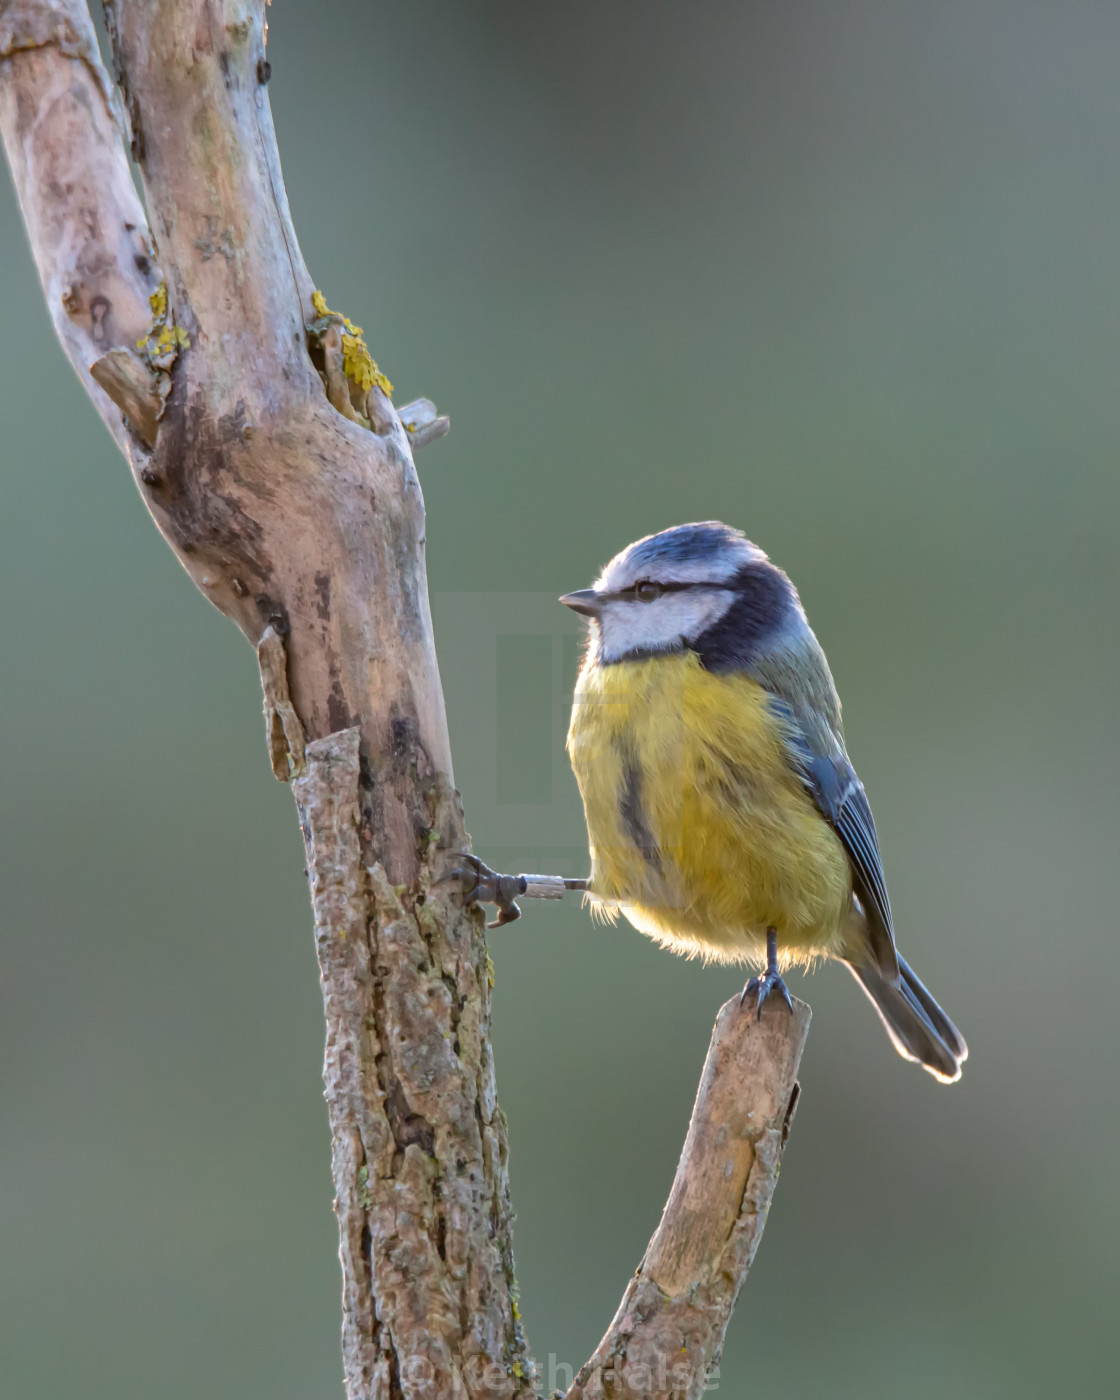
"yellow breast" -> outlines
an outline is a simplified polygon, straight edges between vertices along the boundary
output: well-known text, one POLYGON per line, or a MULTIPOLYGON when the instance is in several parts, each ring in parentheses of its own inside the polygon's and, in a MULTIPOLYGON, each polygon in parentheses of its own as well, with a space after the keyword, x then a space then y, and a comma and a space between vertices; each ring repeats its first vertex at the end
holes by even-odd
POLYGON ((567 745, 584 804, 592 856, 591 897, 606 914, 621 910, 636 927, 676 950, 727 962, 761 956, 767 927, 776 927, 783 959, 804 961, 835 949, 851 905, 851 878, 846 854, 787 761, 781 734, 761 686, 743 674, 715 675, 704 670, 693 653, 604 666, 585 666, 577 684, 567 745))

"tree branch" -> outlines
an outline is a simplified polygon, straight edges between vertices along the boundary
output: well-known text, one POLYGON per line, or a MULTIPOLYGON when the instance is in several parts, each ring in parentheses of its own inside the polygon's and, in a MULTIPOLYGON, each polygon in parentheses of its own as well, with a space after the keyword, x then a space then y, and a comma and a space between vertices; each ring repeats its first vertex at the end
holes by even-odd
POLYGON ((351 1397, 454 1393, 501 1398, 531 1394, 530 1367, 514 1301, 506 1133, 495 1095, 489 1040, 490 999, 481 915, 463 909, 454 885, 432 885, 441 851, 464 846, 426 592, 423 502, 405 429, 379 388, 373 431, 332 408, 308 350, 313 288, 291 226, 264 82, 267 77, 262 0, 127 0, 109 11, 118 72, 164 270, 155 268, 86 11, 72 0, 18 0, 0 12, 0 120, 38 267, 66 350, 123 450, 154 519, 197 585, 260 649, 274 761, 307 734, 306 770, 297 784, 317 921, 327 1027, 326 1083, 342 1243, 345 1369, 351 1397), (140 340, 145 364, 171 387, 154 435, 124 428, 117 409, 90 377, 89 365, 112 350, 135 351, 140 340))
POLYGON ((89 366, 114 347, 134 348, 151 321, 149 299, 162 281, 143 211, 123 153, 114 92, 100 61, 95 34, 84 0, 11 0, 0 8, 0 128, 33 253, 54 327, 65 352, 121 450, 128 453, 129 439, 118 408, 90 376, 89 366))
MULTIPOLYGON (((419 398, 399 417, 357 331, 316 296, 291 224, 268 102, 263 0, 118 0, 108 7, 115 63, 160 258, 145 224, 116 122, 117 96, 102 67, 87 10, 78 0, 0 0, 0 126, 39 273, 62 346, 124 454, 152 516, 194 582, 258 649, 273 771, 292 782, 306 847, 327 1031, 324 1071, 343 1274, 343 1358, 350 1400, 459 1396, 504 1400, 533 1395, 533 1375, 515 1299, 505 1123, 496 1099, 490 1041, 490 988, 481 913, 464 908, 455 882, 441 882, 445 854, 466 848, 427 603, 423 501, 411 451, 447 431, 431 402, 419 398)), ((800 1004, 792 1019, 721 1011, 681 1167, 664 1220, 608 1334, 573 1389, 572 1398, 610 1395, 615 1371, 637 1380, 644 1359, 683 1346, 693 1383, 714 1357, 765 1218, 809 1013, 800 1004)), ((656 1376, 627 1394, 661 1395, 656 1376)))
POLYGON ((761 1020, 735 996, 720 1009, 713 1033, 681 1159, 660 1224, 604 1338, 568 1392, 567 1400, 605 1400, 616 1395, 637 1395, 653 1400, 690 1400, 703 1394, 710 1370, 717 1362, 731 1313, 761 1238, 799 1092, 796 1076, 811 1020, 810 1007, 796 999, 792 1015, 779 1006, 767 1010, 761 1020))

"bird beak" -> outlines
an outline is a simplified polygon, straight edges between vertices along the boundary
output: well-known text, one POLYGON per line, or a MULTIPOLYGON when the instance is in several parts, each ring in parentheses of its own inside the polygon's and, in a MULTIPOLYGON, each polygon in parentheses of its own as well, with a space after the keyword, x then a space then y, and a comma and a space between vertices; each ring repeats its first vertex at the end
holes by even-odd
POLYGON ((598 618, 602 611, 602 601, 599 594, 593 589, 582 589, 563 595, 558 599, 562 604, 583 615, 594 618, 598 618))

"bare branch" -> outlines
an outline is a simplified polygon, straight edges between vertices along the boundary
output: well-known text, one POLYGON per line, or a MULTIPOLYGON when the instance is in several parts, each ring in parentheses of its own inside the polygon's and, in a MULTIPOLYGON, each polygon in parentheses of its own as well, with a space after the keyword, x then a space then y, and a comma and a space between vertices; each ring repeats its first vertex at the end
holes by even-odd
POLYGON ((457 800, 427 597, 423 502, 406 432, 376 375, 361 386, 368 426, 335 411, 308 350, 314 291, 291 226, 267 99, 262 0, 129 0, 112 8, 115 55, 164 273, 150 261, 145 283, 113 200, 127 204, 134 234, 144 230, 124 151, 113 123, 87 14, 70 0, 27 1, 5 8, 2 121, 38 266, 77 367, 136 344, 172 385, 149 450, 144 377, 118 355, 98 371, 131 405, 142 435, 126 431, 112 402, 84 375, 124 450, 155 520, 200 589, 259 646, 273 761, 299 771, 298 734, 308 736, 306 770, 295 782, 311 873, 327 1026, 326 1089, 331 1121, 346 1306, 344 1361, 352 1400, 465 1382, 464 1395, 508 1400, 531 1392, 527 1351, 514 1300, 506 1136, 494 1089, 486 952, 480 916, 462 908, 455 886, 431 887, 441 854, 467 842, 457 800), (62 312, 59 288, 68 284, 79 309, 106 285, 111 317, 62 312))
POLYGON ((795 1001, 792 1015, 782 1007, 768 1008, 761 1020, 735 996, 723 1006, 716 1021, 680 1163, 661 1222, 604 1338, 569 1390, 567 1400, 603 1400, 619 1394, 650 1400, 690 1400, 703 1394, 707 1377, 718 1358, 730 1316, 762 1235, 798 1093, 796 1075, 812 1015, 806 1003, 795 1001))
POLYGON ((100 415, 125 453, 130 443, 117 406, 89 375, 89 366, 114 347, 135 347, 150 321, 149 299, 161 281, 145 218, 124 154, 109 81, 99 58, 95 35, 84 0, 12 0, 0 9, 0 128, 40 278, 58 338, 100 415))
POLYGON ((446 416, 440 416, 433 402, 426 398, 421 398, 402 407, 399 412, 402 423, 409 434, 413 452, 446 435, 450 429, 450 419, 446 416))

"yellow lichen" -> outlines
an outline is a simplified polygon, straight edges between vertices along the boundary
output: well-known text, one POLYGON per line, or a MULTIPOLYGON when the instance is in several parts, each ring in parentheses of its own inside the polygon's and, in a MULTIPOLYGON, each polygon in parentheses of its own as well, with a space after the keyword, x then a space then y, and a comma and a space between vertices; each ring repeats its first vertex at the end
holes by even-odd
POLYGON ((144 352, 149 363, 154 369, 171 370, 180 349, 190 348, 190 339, 185 329, 176 325, 169 308, 166 284, 162 281, 149 299, 152 316, 152 323, 146 335, 137 341, 137 349, 144 352))
POLYGON ((342 336, 344 371, 351 380, 367 391, 375 385, 387 396, 392 396, 393 386, 375 362, 360 334, 342 336))
POLYGON ((313 308, 319 317, 337 317, 346 329, 342 336, 343 368, 345 375, 362 390, 366 391, 375 386, 388 396, 392 396, 393 386, 374 360, 363 338, 363 328, 354 325, 348 317, 330 310, 321 291, 315 290, 312 297, 313 308))

